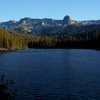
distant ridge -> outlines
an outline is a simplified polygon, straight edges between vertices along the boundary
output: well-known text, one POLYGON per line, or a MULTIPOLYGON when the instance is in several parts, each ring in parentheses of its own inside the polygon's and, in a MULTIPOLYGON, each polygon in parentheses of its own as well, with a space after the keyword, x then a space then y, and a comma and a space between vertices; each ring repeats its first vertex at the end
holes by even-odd
POLYGON ((17 32, 27 34, 45 34, 49 35, 56 34, 62 34, 77 33, 81 33, 88 30, 90 31, 97 28, 100 28, 100 20, 90 20, 82 21, 78 21, 71 19, 72 18, 68 15, 67 15, 61 20, 59 20, 47 18, 39 19, 35 19, 28 17, 23 18, 18 21, 12 20, 5 22, 0 23, 0 26, 4 28, 11 29, 17 32))

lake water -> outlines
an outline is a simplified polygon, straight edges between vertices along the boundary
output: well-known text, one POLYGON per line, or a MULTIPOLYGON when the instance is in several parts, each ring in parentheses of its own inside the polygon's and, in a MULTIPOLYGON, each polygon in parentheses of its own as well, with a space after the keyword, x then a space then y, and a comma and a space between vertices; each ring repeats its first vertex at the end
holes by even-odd
POLYGON ((100 100, 100 51, 93 50, 67 49, 30 49, 26 50, 20 50, 12 52, 1 52, 0 55, 0 75, 4 75, 8 79, 14 80, 14 84, 12 88, 13 91, 13 89, 17 90, 16 97, 15 95, 15 100, 100 100))

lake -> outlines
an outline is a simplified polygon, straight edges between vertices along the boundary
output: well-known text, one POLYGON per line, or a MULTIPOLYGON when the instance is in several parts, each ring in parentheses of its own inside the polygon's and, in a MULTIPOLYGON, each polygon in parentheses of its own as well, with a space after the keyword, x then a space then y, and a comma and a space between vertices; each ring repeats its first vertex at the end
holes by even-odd
POLYGON ((29 49, 25 50, 21 50, 10 52, 0 52, 0 75, 4 75, 8 79, 14 80, 14 83, 12 88, 11 86, 11 90, 16 90, 17 92, 15 98, 15 100, 100 100, 100 51, 93 50, 75 49, 29 49))

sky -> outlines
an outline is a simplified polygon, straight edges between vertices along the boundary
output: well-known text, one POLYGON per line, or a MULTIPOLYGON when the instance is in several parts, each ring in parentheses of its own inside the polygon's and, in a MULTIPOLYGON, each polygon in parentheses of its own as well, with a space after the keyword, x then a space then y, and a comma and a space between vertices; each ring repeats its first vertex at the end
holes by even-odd
POLYGON ((20 19, 25 17, 38 18, 46 18, 59 19, 63 19, 64 16, 67 15, 71 16, 72 19, 77 20, 96 20, 100 19, 100 0, 0 0, 0 22, 10 20, 20 20, 20 19))

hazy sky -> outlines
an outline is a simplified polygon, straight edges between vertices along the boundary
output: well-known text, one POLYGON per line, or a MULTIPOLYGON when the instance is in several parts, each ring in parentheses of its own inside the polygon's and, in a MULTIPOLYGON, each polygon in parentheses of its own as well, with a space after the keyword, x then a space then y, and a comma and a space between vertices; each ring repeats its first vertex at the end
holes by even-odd
POLYGON ((12 19, 19 20, 19 19, 24 17, 41 18, 49 18, 60 19, 64 19, 62 18, 66 15, 70 15, 73 19, 77 20, 81 20, 96 19, 100 19, 100 0, 0 0, 0 22, 2 21, 6 21, 12 19))

